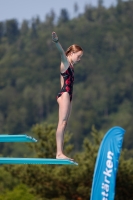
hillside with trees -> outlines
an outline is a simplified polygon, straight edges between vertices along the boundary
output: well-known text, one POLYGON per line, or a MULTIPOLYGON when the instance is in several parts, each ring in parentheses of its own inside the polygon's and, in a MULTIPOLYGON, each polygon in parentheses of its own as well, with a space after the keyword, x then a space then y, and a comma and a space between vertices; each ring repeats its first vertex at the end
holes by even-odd
POLYGON ((75 77, 73 103, 73 108, 67 131, 65 135, 65 153, 73 157, 79 164, 79 166, 15 165, 0 165, 0 200, 69 200, 88 200, 90 196, 94 167, 100 143, 105 133, 113 126, 122 126, 126 131, 123 148, 120 159, 117 177, 115 200, 133 200, 133 195, 132 191, 133 185, 133 111, 133 72, 132 68, 133 58, 133 1, 124 2, 118 0, 116 7, 105 8, 102 3, 103 1, 99 0, 98 7, 94 7, 87 4, 83 14, 78 14, 78 4, 74 7, 76 14, 75 18, 71 19, 67 10, 62 8, 58 17, 53 10, 47 14, 45 20, 41 21, 38 16, 30 21, 24 20, 20 25, 16 19, 8 20, 0 23, 0 133, 18 134, 22 133, 26 133, 38 139, 37 144, 19 144, 1 143, 0 150, 2 156, 35 157, 46 157, 51 158, 55 157, 56 146, 55 139, 55 134, 58 118, 58 106, 56 100, 56 96, 60 88, 60 74, 59 70, 60 60, 60 55, 51 40, 51 35, 52 31, 57 32, 60 41, 64 49, 75 43, 80 45, 84 50, 84 54, 80 63, 75 66, 75 77))
MULTIPOLYGON (((90 133, 91 137, 89 138, 91 139, 85 138, 82 145, 82 152, 77 153, 72 156, 78 164, 78 166, 66 165, 5 165, 0 168, 0 190, 1 188, 0 200, 19 200, 58 200, 89 200, 91 191, 93 174, 94 172, 94 167, 98 150, 102 139, 104 134, 102 132, 98 132, 94 127, 90 133)), ((35 153, 35 157, 42 158, 51 158, 55 157, 55 151, 56 147, 55 142, 55 134, 56 126, 52 124, 48 124, 38 124, 33 127, 32 132, 38 138, 38 142, 30 144, 31 151, 35 153)), ((126 159, 129 153, 126 149, 121 154, 117 176, 116 186, 115 193, 116 191, 115 200, 133 200, 132 186, 133 188, 133 159, 131 158, 126 159)), ((65 152, 68 156, 73 154, 73 147, 70 143, 71 135, 68 131, 65 138, 65 152)))
POLYGON ((97 8, 86 5, 84 13, 72 19, 69 18, 69 14, 66 9, 62 9, 59 18, 55 21, 56 16, 53 10, 47 15, 45 21, 41 22, 38 16, 30 21, 24 20, 20 26, 15 18, 4 22, 0 22, 0 133, 27 133, 34 124, 44 122, 53 123, 57 123, 58 115, 58 106, 56 100, 56 96, 60 88, 59 77, 60 56, 51 40, 51 32, 56 31, 62 45, 65 49, 73 43, 79 44, 84 50, 84 54, 80 63, 75 66, 75 78, 73 104, 73 109, 68 128, 73 133, 73 137, 72 141, 75 145, 75 150, 80 150, 83 139, 88 136, 93 125, 95 125, 96 129, 105 132, 114 125, 122 126, 126 131, 124 146, 131 150, 133 137, 132 131, 133 129, 133 117, 132 113, 133 101, 133 93, 132 89, 133 83, 133 72, 132 68, 133 58, 133 47, 132 43, 133 39, 133 2, 123 2, 119 1, 116 7, 104 8, 100 2, 97 8))

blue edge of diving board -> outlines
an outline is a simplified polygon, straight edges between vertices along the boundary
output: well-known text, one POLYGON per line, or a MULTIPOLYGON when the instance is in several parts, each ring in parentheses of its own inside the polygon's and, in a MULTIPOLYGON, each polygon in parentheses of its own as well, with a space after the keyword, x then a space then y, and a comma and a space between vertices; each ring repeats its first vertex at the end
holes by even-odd
POLYGON ((51 159, 47 158, 49 159, 43 158, 10 158, 0 157, 0 164, 47 164, 62 165, 78 165, 78 163, 70 160, 68 159, 51 159))
POLYGON ((10 135, 6 134, 8 135, 4 134, 6 135, 0 135, 0 142, 36 142, 38 141, 34 138, 25 134, 21 135, 10 135))
MULTIPOLYGON (((75 162, 68 159, 54 159, 38 158, 6 158, 0 157, 0 164, 49 164, 60 165, 58 164, 65 165, 77 165, 79 164, 75 162)), ((38 141, 34 138, 25 134, 23 135, 12 135, 6 134, 4 135, 0 135, 0 142, 36 142, 38 141)))

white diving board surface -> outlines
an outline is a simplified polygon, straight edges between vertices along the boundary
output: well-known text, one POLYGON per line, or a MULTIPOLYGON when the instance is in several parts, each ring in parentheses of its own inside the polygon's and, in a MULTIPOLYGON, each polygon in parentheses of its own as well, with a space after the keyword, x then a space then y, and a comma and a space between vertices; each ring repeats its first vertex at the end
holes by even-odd
POLYGON ((53 165, 51 164, 56 165, 78 165, 78 163, 74 161, 67 159, 53 159, 47 158, 49 159, 43 158, 10 158, 0 157, 0 164, 44 164, 53 165))
POLYGON ((21 135, 13 135, 3 134, 5 135, 0 135, 0 142, 36 142, 38 141, 34 138, 25 134, 21 135))

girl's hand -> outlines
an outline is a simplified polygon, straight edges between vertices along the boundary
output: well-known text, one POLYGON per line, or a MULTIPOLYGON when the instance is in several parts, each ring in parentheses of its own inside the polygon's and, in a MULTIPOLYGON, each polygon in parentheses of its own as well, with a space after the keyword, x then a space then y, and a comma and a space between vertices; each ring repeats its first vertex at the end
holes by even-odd
POLYGON ((57 34, 54 32, 52 32, 52 41, 56 43, 59 41, 58 38, 57 34))

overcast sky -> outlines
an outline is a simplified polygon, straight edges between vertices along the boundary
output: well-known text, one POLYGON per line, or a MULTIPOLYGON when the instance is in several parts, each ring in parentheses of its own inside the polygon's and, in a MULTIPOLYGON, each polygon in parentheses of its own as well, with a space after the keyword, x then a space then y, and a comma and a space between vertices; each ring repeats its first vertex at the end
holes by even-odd
MULTIPOLYGON (((30 20, 34 17, 39 16, 41 20, 44 20, 47 13, 48 14, 52 8, 55 12, 58 17, 60 13, 60 11, 63 7, 64 8, 68 11, 71 18, 74 16, 74 4, 77 3, 79 8, 79 13, 83 13, 85 5, 88 4, 90 4, 94 6, 97 6, 97 1, 99 0, 0 0, 0 21, 2 21, 10 19, 17 19, 20 23, 25 19, 30 20)), ((103 0, 103 2, 105 7, 109 7, 112 5, 116 5, 116 1, 118 0, 103 0)))

